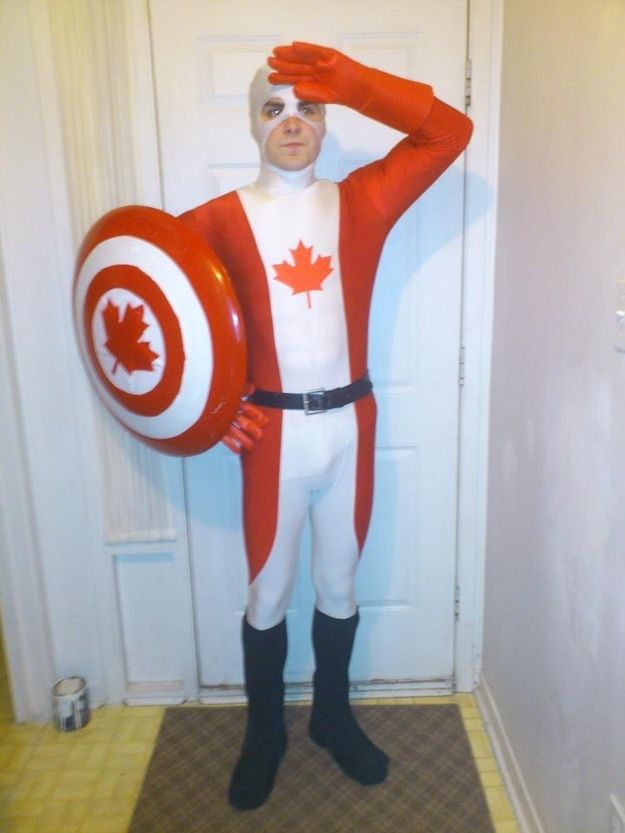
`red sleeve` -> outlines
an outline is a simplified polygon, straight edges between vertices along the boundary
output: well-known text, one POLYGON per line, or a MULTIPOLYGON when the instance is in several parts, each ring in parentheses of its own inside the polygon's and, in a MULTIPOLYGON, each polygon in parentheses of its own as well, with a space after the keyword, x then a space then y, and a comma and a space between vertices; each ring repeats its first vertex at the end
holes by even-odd
MULTIPOLYGON (((355 187, 358 192, 371 202, 389 229, 407 208, 447 169, 466 147, 472 132, 472 123, 468 116, 432 96, 430 109, 426 117, 385 157, 361 168, 350 175, 345 182, 348 188, 355 187)), ((398 128, 397 121, 406 122, 406 102, 402 102, 395 124, 391 124, 391 104, 386 100, 383 107, 384 117, 379 120, 398 128)), ((375 108, 370 107, 368 115, 375 117, 375 108)), ((420 89, 424 85, 414 85, 420 89)))

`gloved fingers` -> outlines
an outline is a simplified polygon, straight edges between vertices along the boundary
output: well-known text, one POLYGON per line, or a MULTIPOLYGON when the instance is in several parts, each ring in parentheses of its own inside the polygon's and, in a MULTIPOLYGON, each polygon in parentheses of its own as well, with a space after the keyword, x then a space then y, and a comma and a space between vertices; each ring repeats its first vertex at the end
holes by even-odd
MULTIPOLYGON (((252 451, 257 441, 261 439, 264 427, 268 424, 269 420, 263 410, 242 398, 237 412, 221 442, 233 453, 240 455, 243 450, 252 451)), ((252 385, 248 383, 244 390, 243 397, 251 395, 254 389, 252 385)))
POLYGON ((311 79, 309 71, 304 76, 285 70, 287 71, 271 72, 268 77, 269 82, 273 85, 296 85, 304 79, 309 80, 311 79))
POLYGON ((312 77, 308 68, 306 72, 301 74, 289 69, 285 69, 280 71, 271 72, 268 77, 269 82, 274 85, 290 85, 294 86, 303 82, 315 82, 314 77, 312 77))
POLYGON ((300 62, 296 59, 290 60, 283 58, 269 57, 267 60, 268 65, 275 71, 273 74, 292 75, 303 76, 311 78, 311 70, 315 67, 310 63, 304 63, 300 62))
POLYGON ((269 419, 263 411, 253 404, 243 401, 240 413, 251 420, 253 420, 256 424, 262 428, 268 425, 269 419))
POLYGON ((301 100, 315 103, 332 104, 337 100, 337 94, 333 88, 323 83, 314 81, 294 81, 294 94, 301 100))
POLYGON ((272 84, 279 85, 293 85, 295 96, 301 100, 316 103, 326 104, 333 103, 336 99, 336 95, 333 89, 327 85, 312 79, 302 80, 301 76, 278 73, 273 73, 269 75, 269 80, 272 84))
POLYGON ((358 104, 363 96, 363 81, 371 71, 335 49, 305 42, 296 41, 290 45, 275 47, 273 56, 268 59, 269 64, 276 72, 269 76, 272 83, 293 85, 298 98, 319 103, 339 103, 358 108, 358 104))
POLYGON ((242 414, 234 420, 233 425, 240 431, 247 436, 257 440, 261 438, 263 433, 262 427, 253 420, 248 418, 242 414))
POLYGON ((230 426, 222 441, 225 442, 227 438, 246 450, 252 450, 255 445, 254 439, 251 437, 234 422, 230 426))
POLYGON ((337 53, 335 49, 312 43, 299 41, 295 41, 289 46, 295 56, 302 59, 316 61, 330 61, 337 53))
POLYGON ((295 72, 304 73, 317 70, 332 70, 340 53, 333 49, 302 42, 296 42, 287 46, 279 46, 274 49, 273 54, 268 60, 270 66, 279 71, 287 71, 291 69, 295 72))
POLYGON ((224 445, 234 454, 240 455, 242 450, 241 445, 232 437, 228 433, 222 437, 221 442, 224 445))

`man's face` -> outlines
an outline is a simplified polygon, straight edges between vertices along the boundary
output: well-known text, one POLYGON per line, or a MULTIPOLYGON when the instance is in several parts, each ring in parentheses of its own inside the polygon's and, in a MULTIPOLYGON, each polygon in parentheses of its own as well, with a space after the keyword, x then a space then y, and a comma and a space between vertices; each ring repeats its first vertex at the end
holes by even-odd
POLYGON ((284 99, 277 95, 269 99, 261 108, 261 120, 270 130, 264 146, 264 155, 268 162, 285 171, 297 171, 302 170, 314 162, 319 154, 323 135, 319 128, 324 120, 324 110, 321 104, 297 100, 296 112, 284 117, 285 105, 284 99), (277 123, 271 130, 272 121, 277 123))

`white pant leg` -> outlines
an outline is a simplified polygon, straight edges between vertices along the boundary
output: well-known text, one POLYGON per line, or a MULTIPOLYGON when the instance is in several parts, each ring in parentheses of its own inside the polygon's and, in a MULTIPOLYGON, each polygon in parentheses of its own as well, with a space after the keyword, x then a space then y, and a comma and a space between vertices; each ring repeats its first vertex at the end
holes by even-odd
POLYGON ((323 455, 315 445, 316 427, 303 412, 283 411, 278 491, 278 504, 275 535, 269 555, 264 565, 248 589, 247 619, 253 627, 262 630, 272 627, 283 619, 290 601, 296 577, 302 531, 309 511, 311 487, 316 467, 323 455))
POLYGON ((359 547, 355 529, 357 442, 357 426, 353 406, 348 406, 337 413, 337 443, 334 476, 326 489, 315 495, 311 513, 311 522, 313 543, 312 574, 316 597, 316 606, 323 613, 334 618, 347 619, 356 612, 355 578, 359 560, 359 547))
POLYGON ((271 551, 263 567, 249 587, 247 618, 252 626, 261 630, 273 627, 283 619, 290 601, 297 572, 301 536, 306 518, 310 510, 313 551, 312 568, 317 607, 322 612, 335 618, 349 618, 356 610, 354 581, 358 563, 359 549, 354 522, 356 500, 357 424, 353 405, 322 414, 306 416, 303 412, 284 412, 282 433, 277 522, 271 551))
POLYGON ((247 621, 255 628, 261 630, 269 629, 279 623, 284 618, 292 593, 297 571, 300 542, 302 531, 308 510, 308 493, 302 482, 294 481, 285 484, 281 480, 276 534, 271 552, 265 564, 248 589, 247 621))

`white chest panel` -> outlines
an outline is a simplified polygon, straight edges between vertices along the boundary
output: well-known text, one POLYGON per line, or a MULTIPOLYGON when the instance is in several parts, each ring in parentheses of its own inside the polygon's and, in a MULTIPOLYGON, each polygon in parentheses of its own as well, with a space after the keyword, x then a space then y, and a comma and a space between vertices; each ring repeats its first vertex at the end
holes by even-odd
POLYGON ((293 392, 323 387, 329 389, 350 383, 347 334, 338 247, 339 237, 339 197, 337 184, 322 180, 296 193, 270 197, 251 186, 240 189, 238 193, 252 230, 265 271, 269 295, 276 348, 283 390, 293 392))

